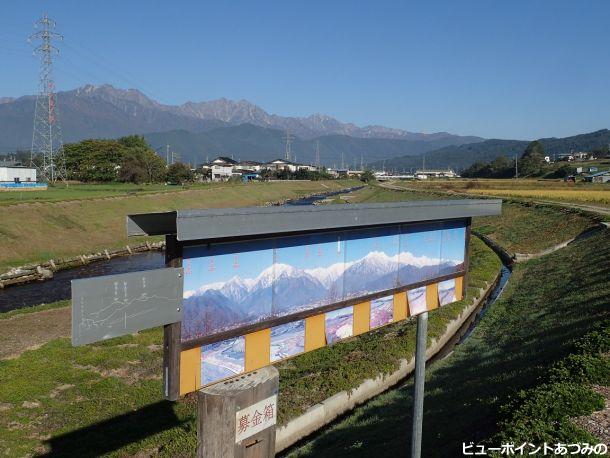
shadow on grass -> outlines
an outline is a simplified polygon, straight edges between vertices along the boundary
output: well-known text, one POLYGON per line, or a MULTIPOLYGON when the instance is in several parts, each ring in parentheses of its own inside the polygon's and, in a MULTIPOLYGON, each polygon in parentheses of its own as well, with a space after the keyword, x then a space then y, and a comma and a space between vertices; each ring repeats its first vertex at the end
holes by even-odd
MULTIPOLYGON (((610 231, 604 231, 580 241, 554 254, 527 263, 517 268, 502 298, 492 306, 470 338, 456 349, 451 357, 434 364, 428 371, 425 390, 422 457, 462 457, 462 443, 480 443, 496 432, 500 406, 512 395, 539 382, 550 366, 573 350, 573 339, 581 336, 610 311, 610 278, 608 270, 610 255, 610 231)), ((404 386, 386 393, 357 409, 309 442, 291 452, 289 456, 340 457, 344 456, 405 457, 410 455, 413 386, 410 380, 404 386)))
POLYGON ((173 409, 173 403, 166 401, 161 401, 129 413, 111 418, 107 420, 58 436, 52 438, 46 441, 49 451, 44 456, 54 457, 65 456, 94 457, 109 453, 127 445, 144 439, 155 434, 184 423, 176 415, 173 409))

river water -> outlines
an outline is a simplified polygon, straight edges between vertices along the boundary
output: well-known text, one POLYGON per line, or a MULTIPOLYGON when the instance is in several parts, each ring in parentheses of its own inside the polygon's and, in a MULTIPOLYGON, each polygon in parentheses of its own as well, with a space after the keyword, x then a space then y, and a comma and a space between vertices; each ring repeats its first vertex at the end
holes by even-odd
MULTIPOLYGON (((52 279, 42 282, 36 282, 0 289, 0 313, 20 308, 69 299, 71 294, 71 280, 75 279, 161 268, 165 265, 164 252, 157 251, 141 253, 123 257, 119 257, 104 261, 100 261, 61 271, 55 272, 52 279)), ((283 205, 293 206, 311 205, 326 198, 355 191, 363 187, 356 187, 345 190, 322 193, 305 198, 288 201, 283 205)))

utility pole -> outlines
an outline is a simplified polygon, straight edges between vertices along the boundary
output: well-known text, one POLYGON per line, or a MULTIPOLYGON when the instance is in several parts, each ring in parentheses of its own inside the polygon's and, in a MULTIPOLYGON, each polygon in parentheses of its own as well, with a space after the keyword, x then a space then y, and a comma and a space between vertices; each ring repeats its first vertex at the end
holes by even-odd
POLYGON ((318 169, 320 168, 320 155, 319 140, 316 140, 315 159, 315 164, 318 169))
POLYGON ((291 148, 292 140, 293 140, 292 136, 289 130, 287 128, 285 135, 285 160, 287 161, 291 161, 291 155, 292 157, 291 148))
POLYGON ((424 173, 426 169, 425 164, 425 155, 423 155, 423 171, 424 173))
POLYGON ((61 128, 58 117, 57 100, 53 75, 53 54, 59 54, 59 49, 53 45, 53 41, 63 41, 63 36, 55 32, 56 23, 45 14, 35 23, 35 27, 38 31, 29 36, 28 41, 38 43, 34 49, 33 53, 40 56, 39 86, 36 101, 30 163, 33 167, 36 161, 39 174, 43 179, 53 183, 59 180, 66 180, 65 160, 61 128), (34 160, 39 155, 39 161, 34 160))
POLYGON ((518 157, 519 156, 515 155, 515 179, 519 178, 518 177, 518 157))
POLYGON ((363 156, 361 153, 360 164, 360 170, 363 171, 364 169, 363 160, 363 156))
POLYGON ((342 151, 341 156, 341 169, 345 169, 344 157, 344 153, 342 151))
POLYGON ((169 152, 170 146, 168 143, 166 146, 166 163, 168 167, 170 165, 169 162, 170 159, 168 158, 170 157, 169 152))

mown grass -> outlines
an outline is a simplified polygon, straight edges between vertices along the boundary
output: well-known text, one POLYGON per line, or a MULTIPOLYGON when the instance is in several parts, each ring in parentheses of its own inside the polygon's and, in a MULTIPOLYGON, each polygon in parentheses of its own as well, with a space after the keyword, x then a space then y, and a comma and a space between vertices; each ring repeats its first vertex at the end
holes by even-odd
POLYGON ((198 189, 222 186, 224 183, 195 183, 184 186, 179 186, 160 184, 103 183, 104 184, 87 184, 73 183, 67 184, 59 183, 54 185, 49 185, 48 190, 32 191, 6 191, 0 192, 0 206, 11 205, 22 203, 36 203, 53 202, 111 197, 118 197, 139 194, 171 192, 178 192, 190 189, 198 189))
POLYGON ((103 199, 86 199, 47 203, 37 203, 0 207, 0 271, 23 264, 63 258, 101 250, 118 248, 130 243, 142 242, 145 238, 127 238, 125 230, 125 216, 129 214, 192 208, 209 208, 251 206, 288 198, 297 198, 310 193, 331 191, 353 186, 355 181, 341 181, 252 183, 246 184, 227 184, 186 190, 179 192, 152 193, 103 199))
MULTIPOLYGON (((517 266, 502 297, 491 307, 469 339, 454 350, 453 355, 429 368, 426 381, 426 395, 424 407, 423 446, 422 457, 453 457, 462 455, 462 443, 481 443, 498 433, 502 406, 521 390, 534 387, 546 376, 553 365, 567 357, 573 351, 575 339, 592 330, 597 323, 608 319, 610 310, 610 280, 608 260, 610 256, 610 231, 603 231, 585 240, 581 240, 553 254, 517 266)), ((340 457, 345 456, 407 456, 410 449, 412 398, 413 385, 409 382, 399 389, 388 392, 355 411, 319 436, 291 453, 290 456, 340 457)))
MULTIPOLYGON (((156 329, 102 343, 72 349, 69 339, 56 339, 35 350, 27 351, 17 358, 0 362, 0 448, 9 456, 22 456, 33 452, 75 456, 98 456, 102 454, 121 456, 139 453, 167 456, 191 456, 196 448, 195 409, 192 395, 176 403, 163 402, 161 394, 161 329, 156 329)), ((280 423, 303 412, 308 407, 341 390, 354 388, 365 379, 396 370, 399 359, 413 355, 415 328, 411 321, 395 324, 323 349, 305 354, 279 365, 281 384, 279 406, 280 423)), ((472 260, 467 300, 498 272, 500 264, 495 254, 475 238, 472 242, 472 260)), ((430 322, 430 339, 441 334, 449 321, 459 314, 466 303, 462 302, 445 307, 434 313, 430 322)))
POLYGON ((17 315, 22 315, 44 311, 59 308, 66 307, 70 305, 70 300, 63 300, 50 303, 47 303, 34 306, 27 307, 23 307, 6 312, 0 312, 0 320, 10 318, 17 315))
POLYGON ((503 202, 501 216, 473 218, 473 230, 490 238, 496 242, 510 253, 536 253, 575 237, 584 231, 598 224, 597 219, 569 209, 555 208, 541 205, 511 202, 503 202))

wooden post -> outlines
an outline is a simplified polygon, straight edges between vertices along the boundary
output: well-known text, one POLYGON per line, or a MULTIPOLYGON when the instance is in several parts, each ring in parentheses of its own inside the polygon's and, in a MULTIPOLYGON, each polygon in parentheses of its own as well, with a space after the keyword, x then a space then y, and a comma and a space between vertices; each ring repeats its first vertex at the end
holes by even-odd
POLYGON ((277 408, 277 397, 279 385, 279 372, 272 366, 267 366, 253 372, 198 390, 198 412, 197 427, 198 439, 197 458, 272 458, 275 454, 275 443, 277 408))
MULTIPOLYGON (((164 326, 163 368, 164 393, 164 397, 171 401, 177 401, 180 395, 180 363, 181 341, 181 323, 174 323, 164 326)), ((182 250, 181 245, 177 242, 176 235, 166 235, 166 266, 171 267, 180 267, 182 263, 182 250)))

